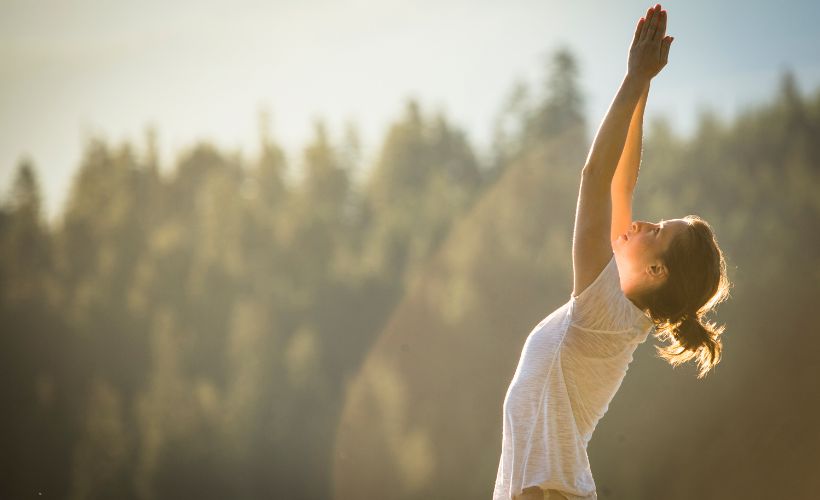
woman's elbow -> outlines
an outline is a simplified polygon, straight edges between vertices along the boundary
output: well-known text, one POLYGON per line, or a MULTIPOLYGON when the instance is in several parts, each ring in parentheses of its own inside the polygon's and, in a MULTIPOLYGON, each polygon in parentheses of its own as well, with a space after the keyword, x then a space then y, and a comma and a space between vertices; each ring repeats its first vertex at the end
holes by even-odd
POLYGON ((605 168, 593 163, 586 163, 582 170, 582 180, 587 183, 604 186, 608 189, 610 188, 612 182, 613 176, 612 172, 605 168))
POLYGON ((606 168, 602 167, 600 163, 594 162, 586 162, 582 170, 582 174, 585 176, 602 176, 606 174, 606 168))

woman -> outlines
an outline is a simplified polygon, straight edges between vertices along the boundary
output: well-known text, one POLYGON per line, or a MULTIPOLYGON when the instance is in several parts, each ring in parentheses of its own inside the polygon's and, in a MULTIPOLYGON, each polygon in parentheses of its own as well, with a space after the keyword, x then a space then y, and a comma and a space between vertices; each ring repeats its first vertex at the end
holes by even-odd
POLYGON ((515 373, 504 400, 502 449, 493 500, 526 499, 596 499, 597 495, 587 456, 587 446, 593 431, 620 386, 637 345, 645 341, 651 328, 659 339, 671 342, 658 352, 674 366, 691 359, 698 361, 700 379, 720 361, 722 327, 701 320, 703 315, 728 296, 729 285, 722 253, 707 222, 693 215, 657 223, 631 222, 631 201, 640 162, 643 113, 651 79, 666 65, 672 37, 666 35, 667 14, 658 3, 639 20, 629 52, 627 72, 594 140, 582 172, 573 239, 574 288, 570 300, 539 323, 528 336, 515 373))

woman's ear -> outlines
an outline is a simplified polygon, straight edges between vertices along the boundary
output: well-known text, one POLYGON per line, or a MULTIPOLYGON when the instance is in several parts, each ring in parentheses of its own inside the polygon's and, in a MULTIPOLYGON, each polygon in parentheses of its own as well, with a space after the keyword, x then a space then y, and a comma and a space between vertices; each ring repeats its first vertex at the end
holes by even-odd
POLYGON ((662 262, 657 262, 652 264, 647 267, 647 273, 650 277, 658 279, 666 276, 668 272, 666 267, 662 262))

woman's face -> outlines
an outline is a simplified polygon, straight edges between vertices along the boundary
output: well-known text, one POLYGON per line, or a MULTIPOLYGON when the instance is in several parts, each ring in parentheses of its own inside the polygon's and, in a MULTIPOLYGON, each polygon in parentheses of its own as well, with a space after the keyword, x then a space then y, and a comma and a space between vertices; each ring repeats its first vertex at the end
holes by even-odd
POLYGON ((627 232, 617 237, 612 244, 618 266, 621 271, 622 285, 634 285, 636 281, 646 285, 650 285, 652 281, 664 279, 667 270, 661 259, 674 238, 689 226, 689 222, 683 219, 672 219, 654 223, 643 221, 634 221, 627 232))

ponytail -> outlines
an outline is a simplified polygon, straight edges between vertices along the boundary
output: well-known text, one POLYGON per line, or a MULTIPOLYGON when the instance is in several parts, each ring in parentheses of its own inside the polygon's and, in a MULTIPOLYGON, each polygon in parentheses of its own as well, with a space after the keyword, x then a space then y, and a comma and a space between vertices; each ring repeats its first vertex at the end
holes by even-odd
POLYGON ((725 326, 719 326, 711 322, 703 322, 697 314, 685 314, 679 322, 673 324, 666 322, 656 327, 657 331, 656 336, 663 340, 667 340, 671 343, 664 347, 656 347, 659 356, 667 361, 673 366, 695 359, 699 369, 697 378, 701 379, 720 362, 722 350, 722 343, 719 337, 723 333, 725 326))

